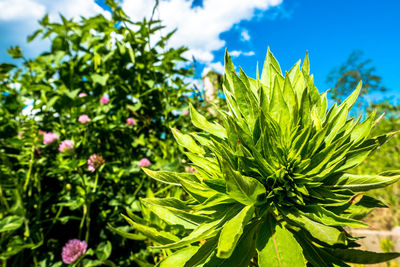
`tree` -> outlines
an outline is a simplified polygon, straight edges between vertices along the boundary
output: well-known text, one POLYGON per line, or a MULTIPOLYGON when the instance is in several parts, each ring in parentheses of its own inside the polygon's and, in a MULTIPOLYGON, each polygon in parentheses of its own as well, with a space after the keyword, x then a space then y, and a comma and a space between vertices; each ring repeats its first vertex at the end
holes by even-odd
POLYGON ((349 56, 347 60, 339 67, 332 70, 328 75, 326 81, 329 84, 333 84, 330 92, 333 100, 340 102, 345 97, 350 94, 361 80, 363 84, 359 99, 358 105, 359 109, 365 102, 365 96, 374 91, 386 91, 386 88, 381 85, 382 77, 375 74, 376 70, 371 64, 372 60, 364 58, 364 52, 360 50, 354 50, 349 56))

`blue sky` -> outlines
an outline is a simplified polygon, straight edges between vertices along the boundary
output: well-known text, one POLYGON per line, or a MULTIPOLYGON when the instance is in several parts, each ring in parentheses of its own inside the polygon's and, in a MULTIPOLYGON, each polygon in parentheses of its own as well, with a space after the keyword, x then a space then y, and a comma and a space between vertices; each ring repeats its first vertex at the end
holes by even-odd
MULTIPOLYGON (((172 29, 178 27, 177 35, 170 45, 187 45, 199 60, 199 75, 204 66, 210 66, 220 70, 225 47, 235 55, 234 63, 241 66, 250 76, 255 76, 256 61, 262 64, 268 45, 277 58, 283 70, 288 70, 299 58, 303 58, 307 49, 310 55, 311 69, 315 76, 316 83, 321 92, 329 88, 325 81, 330 70, 344 62, 353 50, 358 49, 364 51, 365 58, 372 58, 372 64, 377 70, 376 74, 383 77, 383 85, 391 90, 384 95, 378 94, 373 98, 391 97, 400 100, 400 84, 398 62, 400 62, 400 17, 397 13, 400 9, 400 1, 392 0, 373 1, 371 0, 337 1, 297 0, 197 0, 193 1, 177 0, 161 1, 157 15, 172 29)), ((0 6, 7 5, 0 12, 0 61, 10 61, 4 50, 11 45, 23 44, 26 34, 35 29, 34 22, 45 12, 49 12, 55 19, 58 12, 73 16, 80 12, 86 17, 103 11, 91 0, 52 1, 48 0, 0 0, 0 6), (18 9, 18 4, 26 7, 29 3, 34 11, 24 15, 22 11, 12 13, 14 9, 18 9)), ((148 15, 153 5, 151 0, 125 0, 120 3, 128 14, 135 19, 148 15)), ((29 46, 22 45, 30 57, 40 52, 47 44, 36 43, 29 46)), ((104 0, 95 0, 102 7, 104 0)))
MULTIPOLYGON (((400 9, 400 1, 373 1, 369 0, 359 1, 310 1, 284 0, 281 6, 267 11, 261 19, 241 22, 239 26, 248 29, 251 40, 247 43, 243 43, 237 37, 237 33, 233 30, 222 34, 222 38, 227 40, 228 49, 233 50, 246 48, 255 52, 255 57, 238 57, 235 62, 251 75, 255 77, 255 61, 262 62, 268 45, 281 64, 282 69, 288 70, 299 58, 304 56, 305 51, 309 51, 312 72, 315 76, 315 80, 319 89, 324 90, 330 86, 324 82, 331 69, 338 66, 347 59, 348 55, 355 49, 362 49, 366 58, 372 59, 372 66, 376 67, 376 73, 383 78, 383 84, 391 90, 386 95, 395 95, 400 99, 400 70, 399 66, 400 58, 400 17, 398 13, 400 9)), ((218 51, 215 56, 222 59, 224 51, 218 51)))

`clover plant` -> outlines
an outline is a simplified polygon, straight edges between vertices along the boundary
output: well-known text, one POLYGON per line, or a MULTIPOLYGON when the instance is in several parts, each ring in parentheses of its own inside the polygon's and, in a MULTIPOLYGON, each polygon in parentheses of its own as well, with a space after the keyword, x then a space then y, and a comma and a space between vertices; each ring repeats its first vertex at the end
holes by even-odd
POLYGON ((273 54, 268 50, 260 79, 258 68, 256 79, 249 78, 241 69, 238 75, 228 53, 225 57, 225 72, 223 86, 228 110, 220 110, 220 123, 212 123, 191 107, 191 122, 202 131, 188 134, 172 129, 177 142, 181 145, 196 171, 192 173, 144 170, 150 176, 160 182, 182 187, 188 195, 187 199, 167 198, 142 198, 143 212, 152 213, 164 222, 163 229, 134 215, 125 218, 138 231, 152 240, 155 248, 163 249, 167 256, 160 262, 160 266, 345 266, 349 263, 365 264, 382 262, 398 257, 400 253, 377 253, 359 250, 356 238, 349 231, 351 227, 364 228, 369 227, 360 220, 375 207, 384 207, 384 203, 363 194, 369 190, 384 187, 400 179, 400 171, 385 172, 378 175, 354 175, 347 171, 358 165, 372 152, 388 140, 394 133, 369 138, 370 131, 380 119, 375 120, 375 112, 365 117, 355 118, 349 115, 361 89, 361 82, 350 96, 339 105, 335 104, 328 109, 327 93, 319 93, 310 74, 308 54, 300 68, 300 60, 284 76, 273 54))

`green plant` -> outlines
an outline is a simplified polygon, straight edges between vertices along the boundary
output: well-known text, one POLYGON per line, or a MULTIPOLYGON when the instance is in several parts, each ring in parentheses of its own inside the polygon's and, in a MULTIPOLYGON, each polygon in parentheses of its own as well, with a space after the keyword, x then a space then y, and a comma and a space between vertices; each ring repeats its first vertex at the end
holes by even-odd
MULTIPOLYGON (((394 184, 381 189, 372 190, 366 194, 383 201, 389 207, 386 209, 381 209, 369 215, 364 221, 368 222, 373 228, 381 230, 390 230, 395 226, 400 226, 400 196, 399 183, 394 184)), ((393 169, 400 169, 400 136, 396 135, 382 148, 374 152, 358 167, 352 170, 352 173, 358 174, 387 171, 393 169)), ((400 122, 398 108, 387 103, 382 103, 373 106, 381 113, 385 112, 385 115, 379 124, 374 128, 369 136, 380 135, 386 132, 394 131, 400 129, 400 122)))
POLYGON ((154 241, 153 248, 164 249, 167 257, 157 264, 161 266, 258 266, 349 266, 345 263, 376 263, 393 259, 400 253, 379 253, 357 250, 357 237, 350 236, 345 227, 368 227, 361 220, 371 208, 384 206, 381 202, 371 197, 364 196, 363 192, 392 184, 400 179, 400 171, 385 172, 378 175, 354 175, 346 172, 360 164, 369 154, 387 141, 394 133, 368 138, 371 129, 376 124, 374 112, 363 121, 347 116, 361 90, 361 82, 351 95, 339 105, 334 104, 327 112, 327 93, 319 94, 310 71, 308 55, 300 69, 300 61, 283 76, 278 63, 269 50, 259 79, 248 78, 241 68, 239 77, 227 52, 225 58, 225 71, 223 88, 227 101, 227 111, 219 111, 222 124, 209 122, 192 107, 191 114, 192 123, 203 131, 188 134, 172 129, 177 142, 186 149, 186 154, 196 169, 196 173, 180 173, 143 169, 146 173, 157 181, 182 187, 190 197, 184 199, 170 198, 146 198, 141 200, 143 211, 159 218, 163 222, 161 226, 134 216, 126 219, 137 231, 154 241))
POLYGON ((167 43, 172 33, 163 36, 159 34, 162 26, 159 21, 149 21, 131 22, 114 1, 107 1, 112 9, 112 18, 108 19, 100 15, 75 21, 61 16, 61 22, 52 22, 47 15, 40 22, 41 27, 27 41, 40 38, 49 40, 51 47, 35 58, 28 60, 17 46, 8 50, 12 57, 22 62, 18 65, 0 64, 0 86, 2 90, 0 98, 0 258, 2 266, 61 266, 61 249, 68 240, 76 238, 88 242, 88 250, 82 263, 88 265, 133 266, 139 257, 144 261, 152 262, 152 257, 147 253, 143 242, 128 240, 114 234, 107 226, 108 221, 118 228, 125 224, 119 213, 127 208, 132 211, 138 211, 138 197, 146 197, 146 192, 163 190, 164 186, 149 179, 140 169, 141 158, 149 158, 154 169, 164 168, 183 171, 182 156, 168 128, 189 126, 189 117, 179 113, 187 110, 189 102, 197 102, 197 97, 188 97, 193 91, 185 80, 192 75, 192 70, 182 66, 187 62, 182 56, 186 48, 166 48, 167 43), (59 152, 59 146, 63 140, 74 140, 74 148, 66 152, 59 152), (58 133, 59 139, 50 144, 44 141, 43 132, 58 133), (21 112, 26 100, 32 101, 32 113, 25 115, 21 112), (86 115, 92 120, 84 124, 80 122, 81 115, 86 115), (91 162, 101 162, 105 161, 94 169, 91 162))

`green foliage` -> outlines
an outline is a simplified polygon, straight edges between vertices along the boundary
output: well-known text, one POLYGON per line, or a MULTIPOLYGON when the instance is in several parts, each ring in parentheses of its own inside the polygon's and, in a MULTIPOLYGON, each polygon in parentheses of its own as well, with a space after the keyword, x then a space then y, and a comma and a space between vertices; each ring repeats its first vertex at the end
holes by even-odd
MULTIPOLYGON (((197 97, 189 97, 192 91, 184 79, 193 74, 191 69, 181 67, 186 63, 182 55, 186 48, 165 48, 171 34, 160 38, 159 32, 162 27, 159 21, 131 22, 113 0, 108 2, 113 9, 113 18, 109 20, 101 15, 82 19, 78 22, 61 17, 61 23, 50 22, 47 15, 40 22, 41 28, 28 38, 28 42, 38 38, 50 40, 51 48, 34 59, 25 59, 22 52, 17 46, 8 50, 13 58, 24 60, 20 67, 9 64, 0 65, 0 157, 0 259, 9 266, 61 266, 61 248, 70 239, 76 238, 87 241, 89 250, 82 262, 88 266, 131 266, 153 261, 153 256, 144 250, 143 235, 140 241, 134 241, 115 235, 107 225, 109 223, 118 230, 128 230, 119 214, 126 209, 133 212, 141 211, 138 198, 148 196, 147 191, 163 196, 164 186, 151 180, 140 170, 139 160, 148 157, 154 169, 183 170, 182 162, 183 158, 169 131, 169 127, 186 128, 190 117, 178 114, 188 110, 188 103, 197 101, 197 97), (88 170, 88 158, 94 154, 101 155, 105 162, 93 172, 88 170), (60 138, 50 144, 43 144, 43 131, 57 133, 60 138), (68 152, 57 151, 62 140, 74 140, 74 149, 68 152), (22 112, 27 100, 32 101, 32 112, 24 116, 22 112), (79 123, 79 118, 84 113, 92 120, 85 124, 79 123), (136 125, 128 125, 127 118, 135 119, 136 125), (108 103, 100 102, 105 95, 110 99, 108 103)), ((172 193, 180 194, 181 189, 170 189, 172 193)))
MULTIPOLYGON (((365 219, 370 223, 373 228, 384 230, 390 230, 395 226, 400 226, 400 197, 399 182, 392 185, 381 189, 368 192, 368 195, 376 198, 387 204, 387 208, 372 213, 365 219)), ((353 170, 352 172, 356 174, 364 173, 381 172, 387 171, 393 169, 400 169, 400 136, 396 135, 383 147, 371 154, 371 156, 366 159, 364 163, 353 170)), ((398 111, 398 107, 389 105, 388 103, 381 103, 375 106, 379 113, 385 112, 385 116, 378 122, 370 135, 380 135, 386 132, 393 131, 398 131, 400 128, 400 120, 398 111)))
POLYGON ((327 93, 320 94, 314 84, 307 54, 301 69, 299 61, 284 77, 277 61, 269 50, 260 77, 253 79, 246 76, 241 69, 239 77, 227 52, 225 59, 225 72, 223 88, 227 101, 227 111, 219 110, 221 123, 211 123, 191 107, 191 116, 193 124, 204 132, 174 135, 178 143, 186 149, 186 154, 196 171, 190 174, 164 171, 156 172, 144 169, 155 180, 182 187, 189 196, 181 200, 171 197, 155 199, 142 199, 144 218, 126 218, 137 231, 152 240, 154 248, 163 249, 168 256, 157 265, 161 267, 173 261, 178 266, 349 266, 345 263, 376 263, 396 258, 400 253, 374 253, 357 249, 357 237, 353 237, 346 231, 346 227, 368 227, 360 221, 373 207, 381 207, 383 203, 370 197, 363 197, 363 192, 393 184, 400 179, 400 171, 385 172, 378 175, 355 175, 347 172, 357 166, 371 153, 391 138, 395 133, 384 133, 378 136, 368 137, 374 125, 374 112, 361 122, 361 118, 353 118, 348 115, 361 91, 361 82, 351 95, 339 105, 335 104, 327 110, 327 93), (148 202, 156 204, 149 208, 148 202), (174 211, 166 214, 165 210, 174 211))

